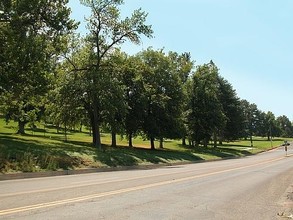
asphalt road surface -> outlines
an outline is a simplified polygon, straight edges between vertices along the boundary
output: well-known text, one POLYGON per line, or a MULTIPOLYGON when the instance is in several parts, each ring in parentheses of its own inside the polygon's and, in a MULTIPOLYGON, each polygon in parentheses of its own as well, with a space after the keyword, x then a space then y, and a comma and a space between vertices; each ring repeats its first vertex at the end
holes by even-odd
POLYGON ((277 214, 281 212, 284 207, 288 190, 291 190, 293 182, 293 157, 289 151, 287 157, 282 147, 268 152, 244 158, 186 165, 170 166, 156 169, 142 170, 134 170, 54 177, 0 181, 0 219, 63 219, 109 219, 114 220, 131 219, 135 220, 164 219, 234 219, 280 219, 277 214))

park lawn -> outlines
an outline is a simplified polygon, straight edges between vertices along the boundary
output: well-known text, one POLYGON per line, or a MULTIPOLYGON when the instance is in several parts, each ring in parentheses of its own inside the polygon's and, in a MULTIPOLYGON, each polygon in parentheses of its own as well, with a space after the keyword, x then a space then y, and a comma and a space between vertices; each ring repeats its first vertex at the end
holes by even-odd
MULTIPOLYGON (((12 122, 6 124, 3 119, 0 119, 0 173, 28 172, 33 172, 53 170, 81 169, 88 168, 131 166, 157 164, 187 162, 193 162, 243 156, 257 153, 271 148, 271 142, 263 138, 255 137, 253 141, 254 147, 250 148, 250 141, 243 140, 234 142, 225 143, 221 146, 215 148, 211 146, 207 147, 200 147, 196 148, 187 146, 182 146, 180 140, 164 140, 164 149, 158 149, 159 142, 156 142, 157 150, 149 150, 150 146, 149 141, 145 140, 141 137, 138 137, 133 140, 134 148, 127 147, 128 143, 126 139, 117 135, 117 143, 119 146, 114 148, 110 146, 111 142, 111 135, 102 132, 103 151, 100 151, 94 148, 91 143, 92 139, 88 132, 72 132, 68 133, 66 142, 64 133, 58 133, 54 127, 47 126, 44 131, 44 125, 39 124, 37 129, 33 130, 26 129, 27 135, 16 135, 16 124, 12 122)), ((284 139, 279 138, 272 141, 272 147, 279 146, 283 143, 284 139)))

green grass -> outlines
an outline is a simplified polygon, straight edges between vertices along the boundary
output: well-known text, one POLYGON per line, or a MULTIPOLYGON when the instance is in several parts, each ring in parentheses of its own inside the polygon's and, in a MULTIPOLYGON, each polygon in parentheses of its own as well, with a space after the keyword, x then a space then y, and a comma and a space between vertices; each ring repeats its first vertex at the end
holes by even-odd
MULTIPOLYGON (((68 139, 65 143, 64 133, 57 133, 56 129, 52 127, 47 127, 44 131, 44 125, 39 124, 36 131, 26 130, 27 135, 16 135, 16 124, 12 122, 7 124, 0 118, 0 172, 4 173, 23 172, 35 172, 49 170, 76 169, 106 167, 132 166, 139 165, 185 162, 191 162, 224 158, 249 155, 271 148, 271 143, 264 138, 254 138, 254 147, 250 149, 250 142, 245 140, 235 142, 225 143, 220 147, 216 148, 210 147, 200 147, 196 148, 187 146, 182 146, 180 140, 166 140, 164 143, 164 149, 150 150, 149 141, 144 140, 140 137, 133 139, 134 148, 127 147, 127 140, 117 137, 119 147, 114 148, 110 146, 111 138, 109 134, 102 134, 103 151, 96 150, 91 144, 92 139, 87 132, 72 132, 68 134, 68 139)), ((282 144, 284 139, 279 138, 273 140, 273 146, 278 146, 282 144)))

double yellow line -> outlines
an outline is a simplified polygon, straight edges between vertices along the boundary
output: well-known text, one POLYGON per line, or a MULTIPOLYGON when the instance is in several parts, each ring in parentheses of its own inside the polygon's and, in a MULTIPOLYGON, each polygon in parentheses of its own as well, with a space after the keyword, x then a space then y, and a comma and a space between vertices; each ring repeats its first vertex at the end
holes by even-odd
POLYGON ((136 191, 145 189, 155 187, 182 182, 199 178, 204 177, 220 174, 232 171, 239 170, 260 165, 271 163, 277 161, 283 160, 285 158, 283 157, 281 158, 277 158, 250 165, 243 166, 235 168, 203 174, 187 177, 176 179, 164 181, 156 183, 149 184, 117 190, 85 196, 77 197, 75 198, 56 201, 26 206, 15 208, 3 210, 0 210, 0 216, 1 216, 18 213, 28 211, 51 207, 63 205, 73 203, 80 202, 88 200, 100 198, 114 195, 136 191))

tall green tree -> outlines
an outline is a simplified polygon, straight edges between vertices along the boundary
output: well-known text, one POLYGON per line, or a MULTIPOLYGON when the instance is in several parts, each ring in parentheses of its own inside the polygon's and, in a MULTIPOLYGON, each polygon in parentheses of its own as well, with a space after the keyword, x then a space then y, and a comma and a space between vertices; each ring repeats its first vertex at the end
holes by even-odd
POLYGON ((120 133, 121 135, 123 132, 123 122, 126 115, 127 109, 127 102, 125 99, 125 94, 126 86, 123 82, 124 70, 123 66, 125 61, 127 58, 126 54, 121 52, 120 50, 116 50, 111 58, 106 61, 105 66, 106 67, 104 71, 105 75, 104 80, 106 80, 106 86, 104 90, 105 94, 102 97, 102 106, 103 110, 101 116, 102 114, 102 120, 104 125, 106 129, 110 130, 112 138, 112 146, 116 147, 117 143, 116 138, 116 134, 120 133))
POLYGON ((144 90, 143 94, 144 100, 143 99, 144 111, 143 130, 151 144, 151 149, 155 149, 154 140, 159 139, 160 141, 160 147, 163 147, 163 139, 166 138, 179 137, 180 135, 178 128, 179 123, 178 123, 181 116, 183 95, 182 84, 178 73, 172 64, 172 59, 161 50, 154 50, 150 48, 139 54, 144 64, 144 68, 142 72, 142 78, 144 90))
POLYGON ((225 125, 222 130, 219 131, 219 134, 220 142, 223 140, 230 140, 228 141, 235 140, 241 137, 241 133, 243 129, 244 125, 244 117, 242 113, 241 105, 240 104, 240 100, 237 95, 231 84, 226 80, 222 77, 220 75, 218 79, 219 85, 219 99, 221 103, 226 119, 226 121, 225 125))
POLYGON ((259 136, 265 137, 267 134, 267 126, 266 117, 266 113, 260 110, 258 110, 256 116, 256 120, 257 118, 256 123, 257 121, 255 128, 254 135, 259 136))
POLYGON ((39 112, 41 100, 48 90, 50 83, 51 72, 53 72, 54 64, 57 60, 60 53, 66 46, 66 35, 71 31, 77 27, 74 21, 69 18, 70 14, 70 10, 66 5, 68 0, 58 0, 53 2, 49 0, 34 0, 30 1, 26 0, 11 1, 13 0, 5 0, 0 2, 0 35, 1 39, 0 54, 0 67, 0 87, 2 110, 8 119, 12 119, 18 122, 19 128, 17 133, 24 133, 24 127, 33 111, 34 112, 39 112))
POLYGON ((278 135, 278 131, 277 122, 274 114, 270 111, 268 111, 265 115, 265 123, 266 127, 265 129, 267 138, 269 139, 267 140, 272 140, 272 138, 277 136, 278 135))
POLYGON ((93 143, 97 148, 101 148, 100 128, 101 124, 103 106, 103 97, 107 94, 104 86, 103 78, 106 72, 104 64, 106 64, 106 60, 110 59, 114 48, 119 46, 127 40, 133 43, 139 44, 141 41, 140 36, 144 35, 148 37, 152 37, 152 30, 150 25, 145 25, 147 14, 140 9, 134 11, 131 17, 121 18, 120 13, 119 6, 125 2, 122 0, 81 0, 81 3, 91 9, 91 15, 87 20, 89 33, 86 38, 86 40, 90 48, 89 62, 84 64, 83 70, 86 69, 89 90, 87 94, 89 101, 89 115, 92 121, 93 139, 93 143))
POLYGON ((191 57, 190 53, 185 53, 179 54, 172 51, 168 54, 173 64, 174 71, 177 72, 178 75, 181 82, 183 95, 181 102, 183 108, 181 114, 181 116, 178 122, 177 126, 180 131, 181 136, 182 140, 182 145, 186 145, 186 140, 187 132, 185 120, 185 114, 184 114, 187 109, 187 97, 188 99, 187 92, 187 84, 191 74, 194 68, 194 62, 191 58, 191 57))
POLYGON ((252 148, 253 146, 253 134, 254 136, 256 132, 258 127, 259 121, 259 116, 258 118, 259 113, 259 109, 258 109, 256 104, 252 103, 254 104, 249 103, 247 100, 241 100, 241 107, 243 112, 244 120, 245 127, 243 135, 246 139, 247 138, 249 137, 251 144, 252 148))
POLYGON ((64 62, 60 64, 56 70, 56 74, 54 86, 49 92, 46 97, 46 102, 45 107, 46 111, 45 118, 46 122, 51 122, 57 126, 57 130, 62 127, 64 128, 65 134, 69 128, 75 128, 76 126, 80 127, 82 123, 83 124, 87 124, 84 116, 86 113, 84 103, 84 99, 83 94, 84 90, 82 81, 78 77, 77 75, 71 73, 67 64, 64 62))
POLYGON ((287 116, 283 115, 278 117, 277 117, 276 121, 278 126, 280 129, 280 136, 283 137, 293 137, 293 127, 291 122, 287 116))
POLYGON ((206 147, 208 142, 212 137, 215 140, 221 130, 225 127, 226 119, 222 105, 218 95, 220 93, 219 89, 218 76, 218 69, 215 64, 211 61, 210 63, 198 66, 190 84, 188 91, 189 95, 189 99, 187 115, 187 123, 189 136, 192 141, 198 146, 202 141, 206 147))
POLYGON ((142 72, 144 68, 144 64, 139 57, 135 55, 136 56, 131 56, 126 58, 122 66, 122 80, 125 89, 124 94, 125 100, 127 104, 127 109, 123 124, 124 126, 125 133, 127 137, 129 144, 128 142, 129 147, 133 147, 132 138, 136 136, 141 132, 143 123, 145 105, 143 80, 142 77, 142 72))

